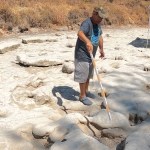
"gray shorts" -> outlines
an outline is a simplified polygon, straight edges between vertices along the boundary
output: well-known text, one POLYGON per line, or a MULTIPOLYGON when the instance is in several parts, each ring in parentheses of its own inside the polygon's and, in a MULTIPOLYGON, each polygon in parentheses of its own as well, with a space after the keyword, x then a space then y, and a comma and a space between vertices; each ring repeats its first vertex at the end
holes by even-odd
POLYGON ((75 61, 75 66, 74 77, 74 81, 78 82, 79 83, 85 83, 88 79, 93 78, 93 67, 92 63, 87 62, 83 62, 76 60, 75 61))

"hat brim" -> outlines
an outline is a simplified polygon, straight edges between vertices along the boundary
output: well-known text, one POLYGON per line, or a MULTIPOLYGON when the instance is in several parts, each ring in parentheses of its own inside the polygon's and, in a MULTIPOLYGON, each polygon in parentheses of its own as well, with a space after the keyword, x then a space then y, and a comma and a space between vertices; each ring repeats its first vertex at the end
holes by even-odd
POLYGON ((107 15, 100 12, 98 12, 99 17, 103 18, 103 19, 107 18, 107 15))

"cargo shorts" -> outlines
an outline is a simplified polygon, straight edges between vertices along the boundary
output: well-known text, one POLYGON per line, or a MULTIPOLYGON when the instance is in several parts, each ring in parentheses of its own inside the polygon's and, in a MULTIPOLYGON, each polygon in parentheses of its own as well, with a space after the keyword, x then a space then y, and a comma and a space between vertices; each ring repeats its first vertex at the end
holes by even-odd
POLYGON ((93 78, 93 71, 94 73, 93 69, 93 65, 91 61, 91 63, 87 62, 80 61, 76 59, 75 60, 74 64, 75 63, 74 77, 74 81, 78 82, 79 83, 85 83, 88 79, 93 78))

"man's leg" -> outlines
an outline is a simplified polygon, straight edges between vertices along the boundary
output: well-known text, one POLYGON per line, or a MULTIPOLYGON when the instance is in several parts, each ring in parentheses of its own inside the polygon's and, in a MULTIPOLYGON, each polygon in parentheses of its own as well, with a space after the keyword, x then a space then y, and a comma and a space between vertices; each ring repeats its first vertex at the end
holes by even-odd
POLYGON ((80 89, 80 95, 79 99, 83 104, 87 105, 91 105, 92 103, 86 96, 86 90, 87 82, 83 83, 79 83, 80 89))
POLYGON ((85 91, 86 94, 88 92, 89 82, 89 78, 86 82, 85 91))
POLYGON ((80 89, 80 99, 81 99, 86 96, 86 83, 79 83, 80 89))
POLYGON ((84 83, 79 83, 80 89, 80 98, 82 98, 86 96, 86 92, 88 92, 89 80, 89 79, 84 83))
POLYGON ((89 75, 89 63, 87 62, 81 62, 76 60, 75 63, 75 69, 74 76, 74 80, 79 83, 80 91, 79 99, 83 104, 87 105, 91 105, 92 103, 86 96, 86 90, 88 87, 88 85, 89 81, 86 81, 89 75))

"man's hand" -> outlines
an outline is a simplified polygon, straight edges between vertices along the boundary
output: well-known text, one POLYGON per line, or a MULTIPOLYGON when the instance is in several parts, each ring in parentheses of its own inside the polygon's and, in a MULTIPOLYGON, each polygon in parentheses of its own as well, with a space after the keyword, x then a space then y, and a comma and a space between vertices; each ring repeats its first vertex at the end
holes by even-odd
POLYGON ((100 56, 98 57, 102 58, 106 56, 105 55, 104 51, 100 51, 100 56))
POLYGON ((100 56, 98 57, 103 58, 105 57, 105 54, 103 50, 103 37, 101 36, 100 35, 99 46, 100 50, 99 48, 100 56))
POLYGON ((93 46, 91 42, 90 41, 86 43, 86 47, 89 53, 92 53, 93 51, 93 46))
POLYGON ((80 30, 78 33, 78 37, 86 44, 87 51, 90 53, 94 52, 93 51, 93 46, 91 42, 86 36, 83 31, 80 30))

